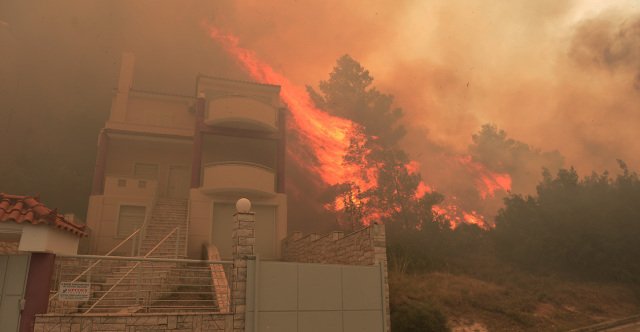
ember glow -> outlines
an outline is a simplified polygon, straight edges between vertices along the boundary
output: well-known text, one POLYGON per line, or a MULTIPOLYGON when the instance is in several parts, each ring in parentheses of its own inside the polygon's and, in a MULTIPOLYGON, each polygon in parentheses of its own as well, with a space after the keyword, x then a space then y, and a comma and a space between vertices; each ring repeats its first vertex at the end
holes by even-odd
MULTIPOLYGON (((348 182, 352 184, 352 191, 338 198, 331 204, 326 204, 326 208, 336 211, 341 211, 351 206, 360 206, 365 203, 358 198, 360 193, 376 186, 377 174, 375 168, 364 170, 357 165, 345 165, 342 160, 352 142, 363 146, 367 139, 358 125, 349 120, 333 116, 316 108, 304 89, 294 85, 286 78, 275 72, 270 65, 257 59, 253 51, 240 47, 238 40, 234 35, 220 33, 215 27, 210 27, 210 36, 219 42, 226 52, 234 56, 243 69, 253 79, 261 83, 281 86, 281 97, 291 112, 293 121, 289 123, 291 129, 297 131, 301 140, 314 154, 318 162, 314 163, 296 153, 289 152, 289 156, 305 169, 317 172, 326 184, 334 185, 348 182)), ((511 181, 509 175, 495 173, 485 168, 482 164, 475 162, 469 156, 457 158, 456 162, 473 175, 478 190, 482 198, 493 197, 495 190, 510 191, 511 181)), ((462 223, 476 224, 483 228, 488 228, 483 216, 474 211, 468 212, 461 209, 455 197, 446 199, 442 205, 433 207, 434 214, 449 219, 453 228, 462 223)), ((386 215, 387 211, 368 212, 366 216, 362 216, 363 225, 368 225, 380 217, 386 215)), ((419 198, 435 190, 421 181, 415 194, 419 198)), ((421 165, 414 160, 405 166, 410 173, 418 173, 421 165)))
POLYGON ((454 161, 459 165, 463 166, 467 171, 473 175, 476 186, 482 198, 493 197, 495 192, 501 190, 510 193, 512 180, 509 174, 502 174, 494 172, 490 170, 480 163, 472 161, 472 157, 468 155, 455 158, 454 161))
POLYGON ((446 199, 443 203, 438 206, 434 206, 432 210, 436 215, 444 217, 450 221, 452 230, 462 223, 474 224, 484 229, 489 229, 490 226, 486 223, 483 216, 478 214, 476 211, 467 212, 462 210, 458 205, 456 196, 446 199))

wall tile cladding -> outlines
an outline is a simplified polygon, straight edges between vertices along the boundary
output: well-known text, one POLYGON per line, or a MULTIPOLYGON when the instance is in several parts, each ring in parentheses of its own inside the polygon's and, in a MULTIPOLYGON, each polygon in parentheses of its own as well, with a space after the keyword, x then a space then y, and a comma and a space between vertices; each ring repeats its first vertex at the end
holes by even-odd
POLYGON ((383 225, 375 224, 361 230, 346 235, 342 232, 333 232, 323 236, 319 236, 316 234, 310 234, 303 237, 301 232, 295 232, 282 240, 282 259, 289 262, 312 263, 335 264, 368 266, 377 265, 377 260, 386 263, 386 248, 385 229, 383 225))

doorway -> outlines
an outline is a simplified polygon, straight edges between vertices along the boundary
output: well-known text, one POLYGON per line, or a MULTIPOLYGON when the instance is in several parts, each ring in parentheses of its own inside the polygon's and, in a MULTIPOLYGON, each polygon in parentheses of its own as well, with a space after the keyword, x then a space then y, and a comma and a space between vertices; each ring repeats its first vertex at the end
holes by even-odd
POLYGON ((189 197, 190 181, 191 172, 189 168, 184 166, 170 166, 169 171, 167 189, 167 198, 178 198, 185 199, 189 197))

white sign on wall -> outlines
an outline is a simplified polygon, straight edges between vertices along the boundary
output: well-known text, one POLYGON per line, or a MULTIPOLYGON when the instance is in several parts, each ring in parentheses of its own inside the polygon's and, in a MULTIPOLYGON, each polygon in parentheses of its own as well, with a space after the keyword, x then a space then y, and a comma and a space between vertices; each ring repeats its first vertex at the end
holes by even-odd
POLYGON ((88 301, 90 296, 90 288, 91 284, 84 282, 61 282, 59 289, 58 297, 60 301, 88 301))

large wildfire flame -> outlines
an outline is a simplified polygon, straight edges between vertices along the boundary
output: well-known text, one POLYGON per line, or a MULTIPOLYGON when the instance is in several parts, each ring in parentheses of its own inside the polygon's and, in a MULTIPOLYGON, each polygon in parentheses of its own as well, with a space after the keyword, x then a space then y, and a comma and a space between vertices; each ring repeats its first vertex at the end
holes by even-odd
MULTIPOLYGON (((319 165, 312 165, 307 161, 299 159, 296 154, 289 154, 300 164, 317 172, 325 183, 332 185, 361 178, 354 175, 360 171, 355 167, 342 166, 342 159, 352 139, 365 139, 357 135, 357 125, 351 121, 330 115, 314 107, 313 103, 304 89, 294 85, 287 79, 273 70, 271 66, 257 59, 252 51, 239 47, 237 38, 229 34, 223 35, 215 28, 211 26, 211 36, 219 42, 227 52, 233 55, 243 65, 243 69, 254 79, 261 83, 277 85, 281 86, 281 98, 288 106, 293 118, 294 125, 300 133, 300 138, 316 155, 319 165)), ((365 190, 375 185, 375 181, 361 181, 358 185, 365 190)))
MULTIPOLYGON (((376 186, 376 174, 372 171, 363 176, 361 168, 355 165, 345 165, 342 160, 350 144, 355 141, 362 146, 366 139, 358 125, 349 120, 333 116, 316 108, 304 89, 291 83, 288 79, 275 72, 271 66, 257 59, 253 51, 240 47, 238 39, 234 35, 220 33, 216 28, 210 26, 210 36, 220 43, 224 50, 236 58, 251 78, 261 83, 281 86, 281 99, 287 104, 292 116, 293 123, 289 125, 300 133, 299 138, 314 153, 317 160, 315 164, 294 153, 288 153, 295 161, 306 169, 317 172, 322 180, 329 186, 351 181, 360 193, 376 186)), ((482 164, 475 162, 469 157, 458 157, 457 162, 475 176, 477 189, 483 199, 489 196, 493 197, 495 190, 510 190, 511 180, 508 174, 497 174, 485 168, 482 164)), ((488 229, 483 217, 474 211, 470 212, 463 211, 459 206, 456 197, 450 197, 442 204, 433 208, 435 214, 449 219, 453 229, 462 222, 475 224, 488 229)), ((349 199, 359 204, 356 191, 346 197, 338 198, 334 203, 326 206, 337 211, 344 209, 349 199)), ((435 190, 433 188, 421 182, 415 195, 419 197, 435 190)), ((409 172, 419 172, 420 163, 413 161, 406 165, 409 172)), ((363 223, 366 225, 375 220, 377 216, 363 216, 363 223)))

